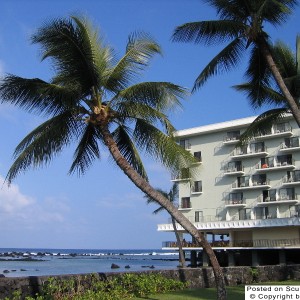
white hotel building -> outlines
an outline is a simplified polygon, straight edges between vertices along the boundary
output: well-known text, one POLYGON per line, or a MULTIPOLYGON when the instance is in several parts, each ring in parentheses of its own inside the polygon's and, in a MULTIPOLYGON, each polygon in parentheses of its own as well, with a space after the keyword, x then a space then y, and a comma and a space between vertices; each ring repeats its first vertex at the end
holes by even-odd
MULTIPOLYGON (((182 171, 179 177, 171 179, 179 184, 179 209, 211 242, 222 266, 245 265, 253 266, 271 264, 300 263, 300 157, 300 131, 297 125, 291 117, 287 117, 280 123, 265 131, 263 135, 257 137, 241 148, 236 147, 240 135, 255 118, 251 117, 178 131, 176 135, 181 145, 193 153, 199 162, 182 171)), ((191 241, 182 243, 185 251, 191 251, 191 263, 195 266, 199 264, 207 265, 208 261, 201 248, 191 241)), ((172 222, 166 224, 158 224, 158 230, 164 232, 173 232, 172 222)), ((165 242, 162 249, 177 249, 177 242, 165 242)), ((178 232, 186 233, 183 228, 177 223, 178 232)))

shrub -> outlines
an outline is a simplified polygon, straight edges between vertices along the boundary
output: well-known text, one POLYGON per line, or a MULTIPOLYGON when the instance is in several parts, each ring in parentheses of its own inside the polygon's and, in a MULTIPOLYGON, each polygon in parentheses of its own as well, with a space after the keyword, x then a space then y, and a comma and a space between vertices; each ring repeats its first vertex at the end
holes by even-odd
MULTIPOLYGON (((36 295, 36 298, 28 297, 24 298, 27 300, 113 300, 128 299, 134 297, 145 297, 151 294, 168 292, 185 289, 187 285, 177 280, 166 278, 160 274, 131 274, 127 273, 113 278, 109 280, 102 280, 96 275, 88 275, 83 278, 80 276, 70 279, 50 278, 43 287, 43 291, 41 295, 36 295)), ((21 300, 21 292, 16 292, 11 300, 21 300)), ((9 298, 4 299, 9 300, 9 298)))

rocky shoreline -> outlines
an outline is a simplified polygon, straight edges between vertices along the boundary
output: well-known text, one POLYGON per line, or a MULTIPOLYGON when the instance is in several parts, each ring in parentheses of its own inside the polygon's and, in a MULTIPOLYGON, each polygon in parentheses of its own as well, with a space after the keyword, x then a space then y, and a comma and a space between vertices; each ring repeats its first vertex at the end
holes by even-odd
MULTIPOLYGON (((27 252, 17 251, 11 251, 7 252, 0 252, 0 262, 43 262, 50 261, 55 258, 55 259, 68 260, 84 258, 100 260, 115 260, 115 263, 112 263, 110 269, 119 269, 120 267, 117 262, 121 260, 125 260, 129 262, 125 267, 125 269, 131 269, 130 262, 137 259, 151 261, 178 261, 177 257, 172 258, 160 257, 155 255, 147 254, 147 257, 139 256, 131 256, 127 254, 110 252, 106 253, 80 253, 72 252, 74 253, 35 252, 25 251, 27 252)), ((21 271, 24 272, 28 270, 24 269, 20 269, 5 269, 0 272, 0 277, 6 277, 5 274, 21 271)), ((144 269, 153 269, 156 267, 150 263, 150 264, 141 265, 140 267, 144 269)))

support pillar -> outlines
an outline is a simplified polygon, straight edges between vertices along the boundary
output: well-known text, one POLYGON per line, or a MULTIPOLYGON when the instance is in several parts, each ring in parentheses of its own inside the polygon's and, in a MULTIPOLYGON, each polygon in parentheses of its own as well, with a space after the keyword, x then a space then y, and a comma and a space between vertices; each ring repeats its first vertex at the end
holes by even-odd
POLYGON ((197 267, 197 252, 194 250, 192 250, 191 253, 191 267, 197 267))
POLYGON ((205 251, 202 251, 202 255, 203 267, 208 267, 209 265, 209 260, 208 256, 205 251))
POLYGON ((256 267, 259 266, 258 255, 258 254, 257 250, 252 250, 252 267, 256 267))
POLYGON ((282 250, 279 250, 279 264, 281 265, 285 265, 286 263, 286 253, 284 249, 280 249, 282 250))
POLYGON ((234 252, 230 251, 227 251, 228 259, 228 266, 230 267, 235 266, 235 263, 234 252))

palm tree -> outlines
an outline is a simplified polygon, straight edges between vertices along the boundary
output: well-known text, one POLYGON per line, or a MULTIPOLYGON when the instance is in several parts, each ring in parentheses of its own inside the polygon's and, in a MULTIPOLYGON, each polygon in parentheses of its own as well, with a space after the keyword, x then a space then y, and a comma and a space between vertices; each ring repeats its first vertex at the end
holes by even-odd
MULTIPOLYGON (((182 246, 182 241, 179 235, 174 217, 171 216, 171 218, 175 235, 177 243, 179 250, 179 259, 180 267, 184 267, 185 265, 185 257, 184 252, 182 246)), ((178 197, 178 187, 176 183, 174 183, 171 188, 169 192, 164 191, 160 189, 157 189, 161 194, 165 196, 165 198, 169 199, 170 202, 174 204, 178 197)), ((155 199, 152 198, 147 195, 145 195, 148 204, 152 203, 156 203, 155 199)), ((164 210, 165 209, 161 206, 152 212, 155 214, 157 214, 160 212, 164 210)))
MULTIPOLYGON (((284 95, 282 94, 270 72, 266 69, 259 86, 250 75, 248 78, 249 82, 234 86, 236 90, 246 93, 252 107, 258 108, 266 104, 273 107, 260 115, 253 122, 241 136, 240 141, 240 145, 263 132, 266 128, 270 128, 274 124, 281 120, 285 116, 291 112, 288 104, 285 99, 284 95)), ((287 45, 280 41, 276 42, 271 48, 274 59, 281 73, 285 83, 294 99, 299 103, 300 97, 300 71, 299 67, 300 61, 300 38, 299 35, 296 39, 296 55, 287 45)), ((248 71, 246 75, 252 72, 248 71)))
POLYGON ((197 78, 194 84, 193 91, 194 91, 203 85, 209 77, 236 67, 241 60, 246 49, 250 49, 250 56, 248 65, 248 71, 258 86, 261 82, 262 78, 266 68, 271 72, 277 84, 285 98, 298 125, 300 128, 300 111, 297 103, 287 87, 274 60, 271 49, 270 40, 268 34, 264 30, 265 22, 274 26, 278 26, 285 22, 297 4, 296 0, 208 0, 203 1, 215 8, 220 20, 203 21, 187 23, 177 27, 173 34, 173 41, 202 43, 209 46, 228 42, 227 46, 218 53, 206 66, 197 78))
POLYGON ((226 293, 224 276, 211 246, 193 224, 166 198, 149 184, 139 151, 145 152, 161 162, 172 171, 191 164, 194 160, 191 154, 178 145, 172 135, 174 129, 166 114, 180 105, 180 99, 188 94, 186 90, 174 84, 166 82, 148 82, 136 83, 137 77, 148 64, 154 54, 160 53, 160 48, 156 42, 146 34, 136 33, 129 37, 124 56, 119 61, 110 47, 106 46, 95 29, 84 18, 72 17, 68 19, 56 19, 44 24, 32 37, 32 42, 41 44, 42 60, 49 58, 56 73, 49 82, 37 78, 27 79, 12 75, 5 76, 0 85, 0 97, 3 102, 12 104, 32 113, 36 113, 49 118, 36 128, 23 139, 16 148, 14 154, 15 159, 6 178, 9 184, 16 176, 32 167, 36 168, 48 163, 72 142, 78 142, 69 173, 84 174, 96 158, 100 159, 100 146, 106 146, 114 161, 132 182, 144 193, 155 200, 170 213, 181 226, 196 239, 207 253, 212 265, 218 290, 218 299, 226 299, 226 293))

